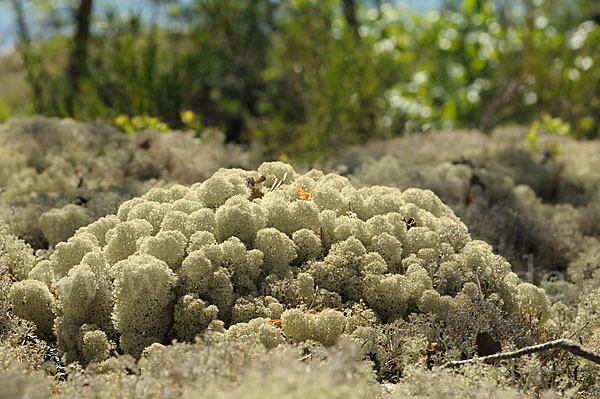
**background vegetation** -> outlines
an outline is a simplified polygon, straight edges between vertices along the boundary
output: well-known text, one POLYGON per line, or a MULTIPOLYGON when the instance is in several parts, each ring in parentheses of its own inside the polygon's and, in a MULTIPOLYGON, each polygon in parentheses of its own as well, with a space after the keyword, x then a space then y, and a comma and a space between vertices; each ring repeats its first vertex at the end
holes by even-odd
MULTIPOLYGON (((23 11, 28 1, 14 0, 14 10, 20 25, 18 51, 23 61, 21 67, 29 87, 27 100, 9 85, 0 99, 0 118, 31 112, 90 121, 99 118, 110 121, 120 116, 150 115, 172 128, 182 128, 193 119, 194 127, 215 126, 225 131, 228 142, 261 142, 270 157, 288 156, 309 160, 326 157, 342 145, 434 128, 480 128, 487 131, 506 123, 529 124, 545 115, 562 120, 568 133, 578 137, 596 138, 600 131, 600 84, 598 10, 593 1, 532 0, 503 2, 484 0, 446 1, 443 9, 421 14, 402 5, 350 0, 242 0, 148 1, 149 10, 169 10, 149 20, 139 16, 121 17, 117 14, 95 15, 92 0, 52 10, 43 21, 46 39, 32 37, 23 11), (193 111, 183 118, 181 111, 193 111)), ((15 70, 15 55, 5 58, 2 67, 15 70)), ((47 2, 36 2, 38 8, 47 2)))

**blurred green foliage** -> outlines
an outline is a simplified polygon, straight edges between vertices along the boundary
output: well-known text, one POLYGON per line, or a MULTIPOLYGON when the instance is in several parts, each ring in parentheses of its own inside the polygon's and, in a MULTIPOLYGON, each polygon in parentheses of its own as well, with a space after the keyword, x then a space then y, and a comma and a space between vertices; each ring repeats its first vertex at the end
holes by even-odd
MULTIPOLYGON (((500 7, 487 0, 449 1, 445 9, 421 14, 404 7, 383 3, 376 8, 357 1, 355 19, 348 18, 347 0, 194 0, 190 2, 167 1, 170 12, 167 24, 144 23, 138 16, 122 19, 113 14, 102 20, 96 20, 75 109, 66 108, 66 78, 60 67, 60 53, 69 51, 69 42, 62 35, 45 44, 33 47, 27 61, 35 64, 41 92, 33 101, 38 113, 87 119, 103 118, 113 121, 119 115, 152 115, 172 128, 194 127, 183 120, 182 111, 192 110, 198 126, 215 126, 224 130, 229 141, 259 141, 272 157, 287 156, 307 160, 326 157, 344 145, 434 128, 479 128, 487 131, 506 123, 530 124, 548 114, 569 128, 563 134, 594 139, 600 135, 600 30, 594 20, 594 1, 578 0, 567 6, 560 0, 534 0, 503 2, 500 7)), ((544 122, 541 127, 552 130, 552 122, 544 122)))

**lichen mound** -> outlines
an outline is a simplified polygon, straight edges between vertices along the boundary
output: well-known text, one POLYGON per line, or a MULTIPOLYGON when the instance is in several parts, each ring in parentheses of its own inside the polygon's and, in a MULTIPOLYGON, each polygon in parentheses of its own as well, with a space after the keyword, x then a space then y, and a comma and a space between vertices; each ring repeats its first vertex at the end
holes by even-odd
POLYGON ((406 318, 411 314, 430 313, 442 321, 458 307, 492 298, 509 314, 531 314, 542 322, 550 316, 550 304, 543 290, 519 281, 508 263, 483 242, 471 240, 465 225, 429 190, 380 187, 354 188, 346 178, 313 170, 301 175, 286 163, 264 163, 255 171, 222 168, 206 181, 187 187, 156 188, 121 205, 116 215, 104 217, 77 231, 68 241, 57 244, 50 259, 39 262, 24 281, 10 291, 18 315, 38 323, 38 330, 46 336, 53 335, 67 360, 101 361, 116 350, 139 356, 149 345, 177 340, 190 340, 210 329, 213 339, 237 339, 251 335, 268 348, 284 342, 315 342, 326 346, 334 344, 342 335, 358 339, 374 335, 375 328, 406 318))
POLYGON ((34 116, 25 118, 14 118, 0 125, 0 216, 10 226, 10 231, 37 249, 46 249, 72 236, 77 229, 103 216, 114 213, 123 201, 140 195, 152 187, 161 187, 175 183, 189 184, 205 180, 221 167, 234 165, 252 169, 261 163, 259 147, 248 148, 233 144, 225 144, 225 135, 212 129, 195 132, 170 131, 163 133, 150 130, 126 134, 104 123, 83 123, 72 120, 34 116))

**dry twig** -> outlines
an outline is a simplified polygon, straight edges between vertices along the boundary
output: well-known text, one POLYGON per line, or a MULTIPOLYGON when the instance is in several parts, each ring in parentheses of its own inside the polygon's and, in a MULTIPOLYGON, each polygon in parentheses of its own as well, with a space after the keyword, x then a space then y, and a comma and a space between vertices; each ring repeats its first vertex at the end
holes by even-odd
POLYGON ((445 367, 458 367, 467 364, 474 363, 479 361, 490 362, 515 358, 547 350, 553 348, 557 348, 566 350, 574 354, 574 355, 582 357, 595 363, 600 364, 600 354, 584 348, 572 340, 566 339, 559 339, 541 344, 527 347, 511 352, 498 353, 491 355, 464 360, 458 361, 452 361, 445 364, 445 367))

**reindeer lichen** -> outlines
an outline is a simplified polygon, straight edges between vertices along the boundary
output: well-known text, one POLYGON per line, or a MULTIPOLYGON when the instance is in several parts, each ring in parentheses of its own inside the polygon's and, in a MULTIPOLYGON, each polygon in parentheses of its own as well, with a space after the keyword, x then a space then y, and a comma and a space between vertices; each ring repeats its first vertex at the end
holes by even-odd
POLYGON ((284 342, 300 343, 306 340, 330 347, 344 336, 355 340, 378 336, 381 328, 417 314, 433 315, 443 322, 458 308, 493 297, 507 315, 532 314, 541 324, 551 316, 550 303, 542 290, 519 280, 505 260, 494 254, 488 244, 471 239, 463 222, 429 190, 392 188, 379 186, 356 189, 347 178, 313 170, 304 175, 295 172, 288 164, 266 162, 256 171, 223 168, 205 182, 186 187, 157 188, 122 204, 116 216, 104 217, 81 229, 66 242, 58 243, 49 260, 41 260, 24 281, 15 285, 11 292, 17 314, 35 322, 42 333, 56 337, 59 348, 71 358, 86 362, 102 360, 113 348, 137 356, 154 343, 166 344, 173 338, 187 342, 210 330, 215 340, 253 337, 269 348, 284 342))

